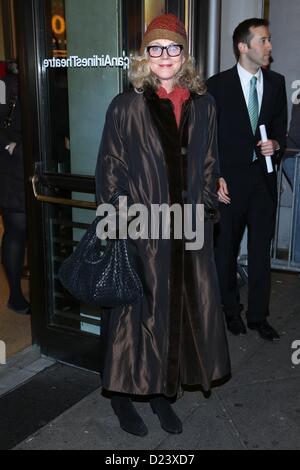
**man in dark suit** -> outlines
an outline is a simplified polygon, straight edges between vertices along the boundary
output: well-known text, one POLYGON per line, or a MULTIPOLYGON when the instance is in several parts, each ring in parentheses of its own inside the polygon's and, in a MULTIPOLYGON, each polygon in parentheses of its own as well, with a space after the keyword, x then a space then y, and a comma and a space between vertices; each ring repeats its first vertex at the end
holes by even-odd
POLYGON ((236 29, 233 36, 234 49, 238 62, 236 66, 215 76, 208 80, 208 90, 215 98, 218 112, 219 136, 220 175, 218 192, 220 203, 221 217, 216 242, 216 258, 223 304, 228 328, 234 335, 244 335, 248 331, 242 319, 237 281, 237 261, 239 250, 245 227, 248 227, 248 275, 249 285, 247 318, 248 328, 257 330, 262 338, 270 341, 279 340, 279 335, 268 322, 271 281, 270 250, 275 225, 277 198, 277 183, 275 165, 280 160, 285 144, 287 125, 287 101, 284 77, 267 69, 270 63, 272 48, 268 21, 255 18, 243 21, 236 29), (269 141, 262 143, 259 128, 263 123, 266 127, 269 141), (266 156, 272 156, 274 172, 268 173, 266 156))

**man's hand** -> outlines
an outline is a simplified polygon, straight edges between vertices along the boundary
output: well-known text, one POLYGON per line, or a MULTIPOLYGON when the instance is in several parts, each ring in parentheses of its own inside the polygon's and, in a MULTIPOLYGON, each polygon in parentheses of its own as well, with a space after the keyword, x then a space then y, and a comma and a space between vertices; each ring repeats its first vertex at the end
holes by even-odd
POLYGON ((261 154, 266 157, 269 156, 273 156, 276 151, 280 149, 279 143, 275 140, 269 140, 265 142, 259 141, 257 145, 258 147, 262 147, 260 149, 261 154))
POLYGON ((219 201, 225 204, 230 204, 231 202, 231 198, 230 200, 227 184, 224 178, 219 178, 218 183, 218 195, 219 201))

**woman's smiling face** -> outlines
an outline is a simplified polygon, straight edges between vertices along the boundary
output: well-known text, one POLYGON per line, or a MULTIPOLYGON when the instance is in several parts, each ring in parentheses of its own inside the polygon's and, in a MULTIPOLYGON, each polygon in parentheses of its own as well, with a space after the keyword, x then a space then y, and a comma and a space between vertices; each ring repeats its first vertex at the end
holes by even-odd
MULTIPOLYGON (((178 56, 174 57, 169 56, 167 50, 165 49, 160 57, 151 57, 148 52, 149 58, 149 63, 151 70, 160 80, 162 85, 168 92, 172 91, 174 79, 177 74, 180 70, 185 61, 183 50, 178 56)), ((174 41, 164 39, 156 40, 149 43, 148 47, 152 46, 156 46, 167 47, 173 45, 175 45, 174 41)))

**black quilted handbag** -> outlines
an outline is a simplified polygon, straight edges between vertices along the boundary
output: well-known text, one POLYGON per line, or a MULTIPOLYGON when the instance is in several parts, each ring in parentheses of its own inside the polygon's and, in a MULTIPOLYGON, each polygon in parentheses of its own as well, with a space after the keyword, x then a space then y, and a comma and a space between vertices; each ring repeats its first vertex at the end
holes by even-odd
POLYGON ((101 217, 97 217, 91 225, 71 256, 64 261, 59 271, 59 278, 64 287, 68 290, 73 297, 85 303, 99 307, 112 308, 129 305, 133 304, 143 297, 143 288, 139 277, 132 265, 130 261, 128 249, 128 243, 127 239, 108 240, 104 251, 101 240, 97 237, 96 230, 101 217))

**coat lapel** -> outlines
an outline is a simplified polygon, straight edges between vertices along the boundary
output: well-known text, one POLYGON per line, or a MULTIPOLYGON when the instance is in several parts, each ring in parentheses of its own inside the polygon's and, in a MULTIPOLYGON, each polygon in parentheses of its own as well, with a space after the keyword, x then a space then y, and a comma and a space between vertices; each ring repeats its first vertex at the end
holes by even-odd
POLYGON ((261 110, 259 118, 258 127, 266 122, 266 114, 271 99, 272 93, 272 86, 270 80, 269 74, 265 71, 263 70, 264 89, 261 110))
MULTIPOLYGON (((160 99, 153 90, 149 89, 145 92, 146 102, 154 124, 156 126, 162 147, 167 170, 168 178, 170 205, 182 203, 182 193, 184 186, 184 168, 182 160, 181 151, 180 133, 177 126, 175 115, 173 111, 171 102, 166 99, 160 99)), ((166 393, 170 396, 176 395, 179 378, 179 350, 182 320, 183 304, 183 297, 184 249, 183 240, 171 239, 171 248, 169 296, 169 313, 168 350, 166 378, 166 393)), ((171 233, 174 231, 171 225, 171 233)))
MULTIPOLYGON (((233 79, 234 87, 238 91, 235 97, 237 108, 241 110, 239 118, 244 120, 245 128, 247 127, 250 134, 253 135, 250 118, 242 87, 238 73, 236 65, 232 70, 233 72, 233 79)), ((264 82, 264 87, 263 98, 257 127, 255 137, 256 142, 261 139, 260 135, 259 126, 266 122, 266 113, 271 99, 272 91, 272 87, 270 81, 269 75, 266 71, 262 69, 263 76, 264 82)))
MULTIPOLYGON (((157 129, 163 151, 168 174, 168 178, 170 201, 171 204, 183 204, 183 193, 187 188, 187 173, 188 159, 187 152, 181 147, 188 147, 189 141, 189 118, 192 101, 198 99, 198 95, 192 94, 190 99, 183 106, 180 125, 178 129, 171 102, 166 99, 160 99, 153 90, 146 90, 145 97, 153 122, 157 129)), ((170 289, 169 290, 169 328, 167 368, 166 379, 166 389, 169 396, 176 394, 180 375, 180 353, 183 309, 184 307, 184 262, 185 258, 184 245, 184 240, 171 239, 170 289)))
POLYGON ((180 203, 182 202, 182 189, 184 185, 183 176, 183 165, 181 155, 181 132, 182 124, 186 119, 187 114, 185 105, 182 115, 180 130, 178 128, 170 100, 166 99, 160 99, 152 89, 147 89, 145 93, 145 98, 154 124, 158 132, 168 173, 170 200, 171 204, 180 203))

